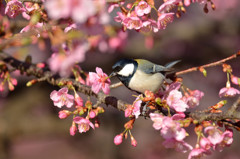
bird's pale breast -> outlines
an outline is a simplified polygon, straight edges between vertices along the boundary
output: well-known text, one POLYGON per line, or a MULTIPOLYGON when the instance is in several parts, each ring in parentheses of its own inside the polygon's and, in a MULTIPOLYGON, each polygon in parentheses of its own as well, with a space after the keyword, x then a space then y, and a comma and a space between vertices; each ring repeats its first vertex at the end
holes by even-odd
POLYGON ((165 77, 160 73, 150 74, 146 74, 141 71, 137 70, 134 75, 130 81, 128 87, 133 90, 135 90, 139 92, 143 93, 147 90, 154 92, 158 91, 162 84, 165 77))

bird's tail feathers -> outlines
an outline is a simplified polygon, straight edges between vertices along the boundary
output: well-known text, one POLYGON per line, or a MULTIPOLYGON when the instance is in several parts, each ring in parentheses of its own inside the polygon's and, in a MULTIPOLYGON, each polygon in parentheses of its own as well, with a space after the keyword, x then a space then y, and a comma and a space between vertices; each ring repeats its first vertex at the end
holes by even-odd
POLYGON ((166 64, 165 67, 167 68, 171 68, 175 65, 181 61, 182 60, 177 60, 166 64))

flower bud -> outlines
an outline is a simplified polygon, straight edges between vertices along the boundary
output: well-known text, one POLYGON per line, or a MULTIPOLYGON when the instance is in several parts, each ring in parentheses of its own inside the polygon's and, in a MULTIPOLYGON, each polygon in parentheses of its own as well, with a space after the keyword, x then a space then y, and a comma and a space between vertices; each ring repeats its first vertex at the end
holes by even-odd
POLYGON ((26 86, 29 87, 38 82, 38 80, 37 79, 33 79, 33 80, 27 82, 26 86))
POLYGON ((58 115, 59 113, 59 118, 62 119, 64 119, 68 117, 71 113, 70 111, 66 110, 63 110, 59 111, 58 115))
POLYGON ((17 80, 15 78, 11 78, 10 81, 15 87, 17 84, 17 80))
POLYGON ((124 134, 118 134, 120 135, 116 135, 114 139, 114 144, 116 145, 120 145, 122 143, 123 135, 124 134))
POLYGON ((100 122, 97 117, 96 119, 95 117, 95 123, 94 124, 95 128, 99 128, 100 126, 100 122))
POLYGON ((8 85, 8 87, 10 91, 13 91, 15 87, 14 86, 9 80, 8 85))
POLYGON ((105 111, 103 107, 97 107, 97 112, 100 113, 104 113, 105 111))
POLYGON ((86 108, 91 109, 92 108, 92 104, 91 101, 86 101, 85 106, 86 108))
POLYGON ((76 92, 74 96, 75 103, 79 106, 83 106, 83 100, 76 92))
POLYGON ((76 134, 77 128, 75 123, 73 122, 72 121, 72 126, 70 128, 70 135, 73 136, 76 134))
POLYGON ((137 142, 133 136, 131 136, 131 145, 135 147, 137 146, 137 142))
POLYGON ((45 66, 45 64, 43 63, 37 63, 36 67, 37 66, 39 68, 44 68, 45 66))
POLYGON ((89 113, 89 118, 95 118, 96 116, 96 114, 92 109, 89 113))

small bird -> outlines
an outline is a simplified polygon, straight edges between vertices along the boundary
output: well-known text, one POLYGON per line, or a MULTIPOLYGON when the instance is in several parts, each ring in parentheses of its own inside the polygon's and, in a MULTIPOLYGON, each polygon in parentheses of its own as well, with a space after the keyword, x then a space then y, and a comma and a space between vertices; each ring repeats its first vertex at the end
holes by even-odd
POLYGON ((117 76, 120 81, 128 88, 139 93, 143 93, 147 90, 151 91, 155 93, 159 90, 163 83, 166 78, 165 76, 167 72, 169 72, 173 71, 173 68, 171 68, 181 60, 171 62, 168 64, 164 66, 158 65, 144 59, 121 59, 112 66, 113 72, 108 76, 110 77, 117 76))

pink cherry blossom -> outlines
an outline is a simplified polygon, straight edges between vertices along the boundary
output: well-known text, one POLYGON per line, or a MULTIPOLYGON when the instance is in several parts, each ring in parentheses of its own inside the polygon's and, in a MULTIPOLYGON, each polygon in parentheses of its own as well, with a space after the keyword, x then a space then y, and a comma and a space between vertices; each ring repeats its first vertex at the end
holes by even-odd
POLYGON ((183 141, 178 141, 172 138, 170 139, 165 140, 162 144, 163 144, 165 148, 175 148, 176 151, 180 152, 185 153, 190 150, 192 150, 192 146, 187 143, 183 141))
POLYGON ((209 140, 208 138, 202 137, 200 140, 200 146, 205 150, 210 150, 210 149, 213 145, 209 140))
POLYGON ((71 74, 71 70, 73 66, 77 63, 82 62, 85 60, 85 55, 86 53, 90 48, 88 43, 81 43, 76 46, 71 50, 66 50, 65 52, 57 53, 53 53, 51 58, 48 61, 51 71, 53 71, 55 73, 59 72, 60 76, 65 77, 69 76, 71 74))
POLYGON ((205 150, 200 148, 196 148, 192 149, 192 150, 189 155, 188 158, 189 159, 195 159, 203 157, 205 153, 205 150))
POLYGON ((171 119, 173 118, 168 117, 164 117, 163 122, 162 128, 160 132, 161 132, 162 137, 165 139, 173 139, 171 138, 178 140, 176 141, 181 141, 186 137, 186 133, 185 129, 181 128, 180 124, 177 122, 173 120, 171 119))
POLYGON ((78 124, 78 127, 79 133, 86 132, 90 129, 91 126, 93 129, 95 128, 92 122, 91 123, 88 119, 81 117, 76 117, 72 120, 77 124, 78 124))
POLYGON ((233 97, 238 94, 240 94, 240 91, 232 87, 223 87, 219 92, 219 96, 222 97, 233 97))
POLYGON ((22 12, 22 15, 25 19, 30 20, 31 18, 32 17, 28 14, 31 13, 33 11, 38 9, 38 6, 33 4, 34 3, 28 2, 24 2, 24 4, 26 11, 22 12))
POLYGON ((188 108, 190 107, 183 101, 182 97, 182 93, 180 91, 176 90, 172 90, 169 94, 166 100, 168 105, 171 107, 169 108, 172 108, 176 110, 178 112, 182 112, 186 111, 187 107, 188 108))
POLYGON ((125 117, 130 117, 128 116, 134 115, 136 119, 138 118, 141 113, 140 110, 142 102, 141 98, 142 96, 143 95, 139 95, 133 103, 132 105, 128 105, 128 106, 125 110, 125 117))
POLYGON ((68 56, 64 53, 53 53, 51 57, 50 57, 48 61, 50 69, 52 69, 50 70, 54 72, 52 73, 55 73, 60 72, 61 76, 66 76, 70 74, 68 73, 72 70, 69 68, 65 68, 61 66, 63 65, 61 65, 65 60, 67 57, 68 56))
POLYGON ((120 5, 118 4, 119 2, 117 3, 110 3, 108 9, 108 13, 110 13, 115 9, 113 8, 120 7, 121 4, 122 6, 124 3, 125 2, 121 2, 120 1, 120 5))
POLYGON ((10 18, 14 18, 19 14, 26 11, 27 10, 23 7, 22 2, 21 2, 17 0, 11 0, 10 2, 9 0, 5 9, 5 14, 7 14, 10 18))
POLYGON ((142 0, 142 2, 141 0, 135 8, 135 11, 138 16, 143 16, 145 14, 149 14, 151 10, 151 6, 149 5, 148 4, 148 3, 142 0))
POLYGON ((160 6, 158 10, 158 12, 163 13, 164 13, 168 12, 180 2, 183 0, 168 0, 160 6))
POLYGON ((127 19, 127 16, 121 12, 117 12, 117 16, 115 17, 114 18, 115 21, 118 22, 122 22, 126 17, 127 19))
POLYGON ((163 120, 164 116, 158 113, 150 113, 150 117, 151 119, 154 123, 153 124, 153 128, 157 130, 160 130, 161 129, 163 124, 163 120))
POLYGON ((174 13, 161 13, 158 17, 158 22, 157 22, 159 30, 160 29, 166 29, 167 24, 172 22, 174 17, 173 18, 174 13))
POLYGON ((122 143, 123 135, 121 134, 117 135, 116 135, 114 139, 114 144, 116 145, 120 145, 122 143))
POLYGON ((236 85, 240 85, 240 78, 236 76, 232 75, 231 76, 231 82, 236 85))
POLYGON ((72 107, 72 106, 74 102, 74 96, 73 96, 69 94, 68 93, 68 88, 64 87, 65 88, 62 88, 58 91, 55 90, 51 92, 50 97, 53 101, 54 102, 54 106, 56 106, 60 108, 64 106, 65 104, 68 108, 72 107))
POLYGON ((130 117, 128 116, 132 115, 133 109, 132 105, 128 105, 126 109, 125 110, 125 117, 130 117))
POLYGON ((126 28, 131 30, 132 29, 139 30, 142 26, 142 20, 138 17, 134 15, 131 15, 129 16, 123 20, 122 24, 123 22, 123 24, 126 28))
POLYGON ((158 26, 156 21, 151 19, 148 19, 142 23, 142 26, 141 31, 145 32, 149 32, 152 31, 156 33, 157 31, 158 33, 159 28, 158 30, 158 26))
POLYGON ((204 131, 207 135, 208 133, 208 137, 207 137, 210 142, 214 145, 221 143, 223 139, 222 134, 222 133, 217 127, 213 126, 209 126, 205 128, 204 131))
POLYGON ((222 141, 215 146, 215 149, 219 151, 220 153, 223 149, 223 148, 227 146, 227 147, 231 145, 233 141, 233 134, 232 130, 226 130, 222 135, 222 141))
POLYGON ((96 67, 96 72, 98 73, 93 72, 89 72, 89 80, 90 84, 92 87, 92 89, 94 93, 98 93, 100 90, 101 88, 105 94, 109 94, 110 90, 110 80, 107 75, 108 74, 103 73, 102 69, 98 67, 96 67))
POLYGON ((204 93, 198 90, 192 90, 194 91, 189 91, 190 94, 186 94, 184 97, 184 100, 190 108, 195 108, 193 107, 198 106, 201 99, 204 95, 204 93))
POLYGON ((141 97, 140 99, 141 95, 139 95, 133 103, 133 110, 132 114, 135 115, 136 120, 137 119, 141 113, 140 110, 142 102, 141 97))
POLYGON ((70 23, 64 30, 65 33, 69 32, 71 30, 76 30, 78 28, 76 23, 70 23))

